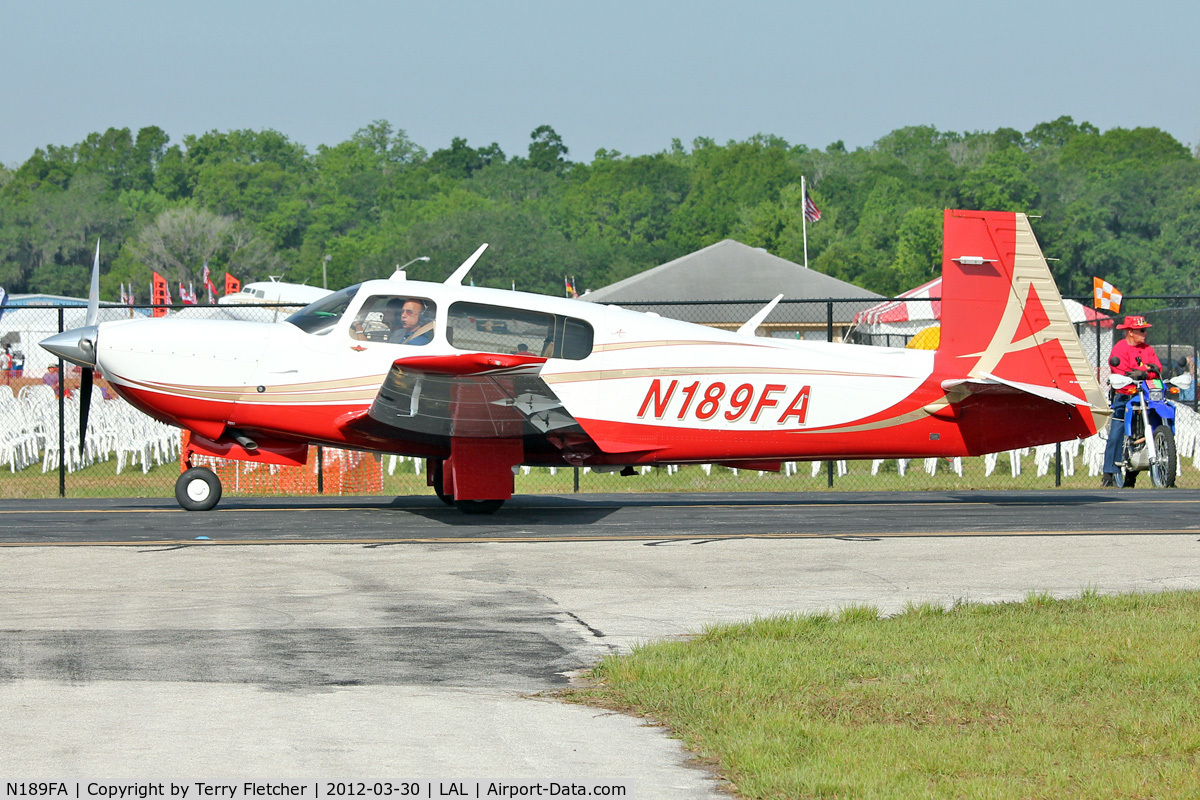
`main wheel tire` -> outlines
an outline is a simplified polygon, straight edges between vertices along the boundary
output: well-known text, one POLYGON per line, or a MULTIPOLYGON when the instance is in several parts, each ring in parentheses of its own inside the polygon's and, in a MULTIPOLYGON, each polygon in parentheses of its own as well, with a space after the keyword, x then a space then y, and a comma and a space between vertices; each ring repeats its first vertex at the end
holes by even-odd
POLYGON ((505 500, 454 500, 453 503, 457 509, 466 514, 491 514, 498 510, 503 504, 505 500))
POLYGON ((196 467, 187 470, 177 479, 175 490, 176 499, 183 508, 190 511, 209 511, 217 505, 222 495, 222 487, 219 477, 208 468, 196 467))
POLYGON ((1153 432, 1155 449, 1157 456, 1156 462, 1151 465, 1150 474, 1154 486, 1161 488, 1174 487, 1177 469, 1177 452, 1173 433, 1168 425, 1163 424, 1154 428, 1153 432))
POLYGON ((438 461, 434 467, 433 476, 433 488, 438 498, 447 505, 454 505, 455 501, 453 495, 446 492, 444 488, 444 471, 443 466, 444 462, 438 461))

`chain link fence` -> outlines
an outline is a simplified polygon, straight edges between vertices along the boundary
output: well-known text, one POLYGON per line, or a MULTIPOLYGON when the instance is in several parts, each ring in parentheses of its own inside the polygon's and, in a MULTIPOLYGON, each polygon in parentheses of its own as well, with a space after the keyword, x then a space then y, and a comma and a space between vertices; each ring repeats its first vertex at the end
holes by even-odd
MULTIPOLYGON (((91 497, 173 497, 183 432, 145 416, 118 398, 99 375, 92 398, 85 449, 79 450, 79 369, 39 348, 37 342, 55 333, 82 326, 86 309, 80 305, 9 305, 0 318, 0 345, 10 353, 10 368, 0 372, 0 498, 91 497)), ((633 476, 584 468, 521 468, 516 477, 516 493, 880 490, 1091 488, 1099 484, 1104 442, 1101 437, 973 458, 785 463, 779 473, 706 465, 637 469, 633 476)), ((291 468, 244 462, 219 463, 226 495, 279 494, 428 494, 423 459, 313 448, 307 466, 291 468)), ((782 301, 758 330, 758 336, 903 347, 936 323, 936 297, 917 304, 898 298, 892 305, 908 303, 903 313, 881 313, 881 304, 859 299, 782 301)), ((1146 316, 1154 326, 1151 339, 1161 359, 1193 372, 1200 339, 1200 296, 1126 297, 1123 309, 1146 316)), ((623 307, 734 330, 767 302, 623 303, 623 307)), ((1200 488, 1200 422, 1194 388, 1178 400, 1177 439, 1181 487, 1200 488)), ((1086 351, 1102 381, 1108 377, 1107 356, 1114 340, 1114 319, 1097 316, 1079 302, 1068 304, 1086 351)), ((279 321, 295 310, 296 306, 259 305, 174 307, 170 313, 187 317, 279 321)), ((100 321, 150 314, 150 306, 102 306, 100 321)))

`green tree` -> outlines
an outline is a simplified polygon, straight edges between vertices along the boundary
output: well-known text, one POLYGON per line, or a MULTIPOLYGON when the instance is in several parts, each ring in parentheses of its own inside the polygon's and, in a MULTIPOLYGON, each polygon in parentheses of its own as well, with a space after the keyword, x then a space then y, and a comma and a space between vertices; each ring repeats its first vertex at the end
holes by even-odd
POLYGON ((727 238, 741 219, 743 210, 763 202, 778 203, 780 190, 789 184, 799 183, 801 174, 789 155, 788 144, 779 138, 759 135, 745 142, 732 142, 723 148, 708 140, 697 140, 686 163, 690 177, 690 188, 683 200, 672 212, 671 227, 667 237, 685 253, 727 238))
POLYGON ((1030 176, 1033 165, 1028 153, 1016 147, 1006 147, 989 154, 980 167, 967 173, 961 181, 961 206, 968 208, 997 211, 1016 211, 1036 213, 1038 195, 1036 186, 1030 176))
POLYGON ((550 125, 541 125, 530 134, 531 141, 528 151, 528 161, 531 166, 542 171, 562 174, 570 164, 566 158, 569 151, 561 138, 550 125))
POLYGON ((109 290, 117 279, 141 286, 149 283, 151 271, 159 272, 173 288, 177 284, 199 284, 205 262, 215 272, 223 270, 236 274, 244 281, 259 279, 282 270, 283 264, 276 252, 247 227, 230 217, 217 215, 206 209, 188 206, 165 210, 151 224, 144 227, 135 239, 127 244, 122 270, 108 279, 109 290))
POLYGON ((503 162, 505 158, 503 152, 496 142, 484 148, 470 148, 465 138, 455 137, 452 141, 450 148, 435 151, 429 158, 427 163, 432 171, 457 179, 466 179, 474 173, 493 163, 503 162))
POLYGON ((940 209, 914 207, 906 212, 899 230, 895 258, 892 265, 895 279, 891 294, 907 291, 931 280, 941 274, 942 253, 943 215, 940 209))

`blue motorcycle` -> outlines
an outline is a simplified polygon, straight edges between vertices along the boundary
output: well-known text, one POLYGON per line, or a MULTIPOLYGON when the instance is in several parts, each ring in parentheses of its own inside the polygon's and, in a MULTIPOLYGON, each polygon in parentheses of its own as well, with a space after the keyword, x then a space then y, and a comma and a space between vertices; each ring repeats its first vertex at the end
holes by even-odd
MULTIPOLYGON (((1139 472, 1149 471, 1151 481, 1156 488, 1174 487, 1177 471, 1177 457, 1175 441, 1175 407, 1170 398, 1192 385, 1193 377, 1187 370, 1165 382, 1157 366, 1149 365, 1143 369, 1131 371, 1128 375, 1111 374, 1109 384, 1118 392, 1134 387, 1134 391, 1125 409, 1123 452, 1117 462, 1116 485, 1120 487, 1134 487, 1139 472)), ((1109 361, 1114 367, 1120 363, 1115 357, 1109 361)))

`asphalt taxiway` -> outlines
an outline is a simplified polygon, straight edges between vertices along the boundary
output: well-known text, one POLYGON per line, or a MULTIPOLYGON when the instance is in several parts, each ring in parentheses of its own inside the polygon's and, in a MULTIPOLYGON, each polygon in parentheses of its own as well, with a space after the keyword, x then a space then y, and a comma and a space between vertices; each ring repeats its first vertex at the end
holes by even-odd
POLYGON ((8 731, 4 760, 12 775, 292 779, 389 776, 430 779, 537 778, 627 783, 641 797, 718 797, 716 785, 664 732, 627 717, 562 704, 544 697, 601 656, 652 639, 688 635, 709 624, 774 613, 825 610, 866 602, 890 614, 913 602, 1017 601, 1033 590, 1068 597, 1089 588, 1104 592, 1200 589, 1200 491, 1091 492, 517 497, 492 517, 467 517, 431 498, 228 499, 212 513, 184 513, 170 500, 3 501, 0 517, 0 714, 8 731))
POLYGON ((1200 491, 1078 491, 779 494, 726 494, 517 496, 494 515, 465 515, 432 497, 228 499, 211 512, 186 512, 169 499, 111 499, 7 500, 0 509, 0 545, 135 545, 198 542, 209 544, 417 544, 503 542, 691 540, 759 537, 782 538, 1009 535, 1186 534, 1200 525, 1200 491))

